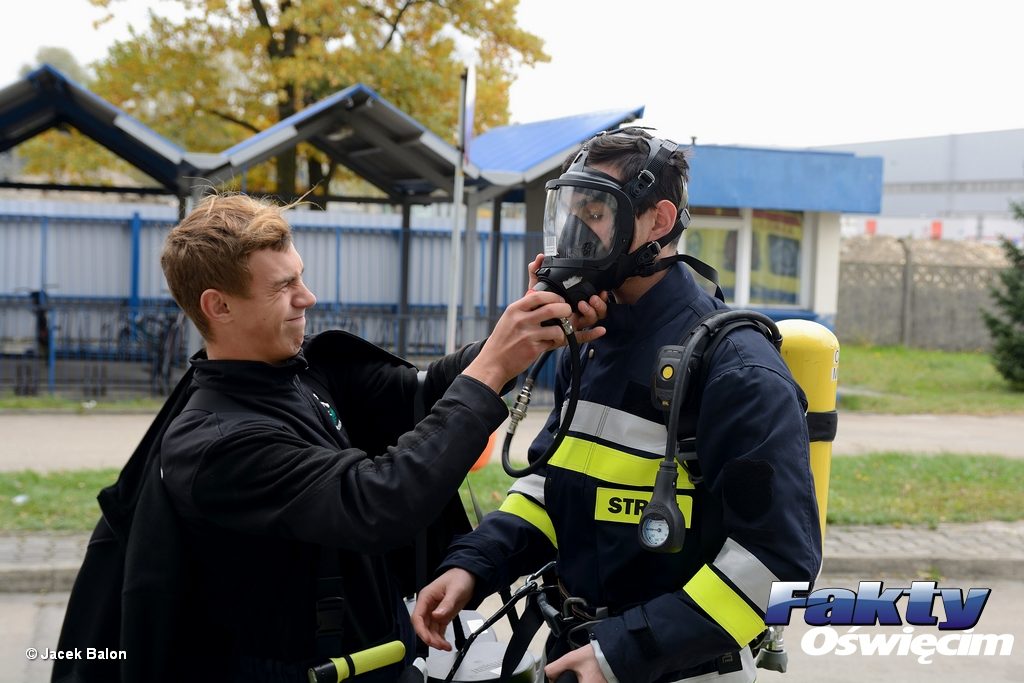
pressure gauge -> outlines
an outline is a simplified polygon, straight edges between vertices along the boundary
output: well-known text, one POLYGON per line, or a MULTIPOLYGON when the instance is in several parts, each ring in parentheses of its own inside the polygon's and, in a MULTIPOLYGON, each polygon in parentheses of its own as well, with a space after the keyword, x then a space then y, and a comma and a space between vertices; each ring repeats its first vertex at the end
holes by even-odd
POLYGON ((664 553, 674 553, 682 550, 685 534, 685 521, 676 499, 676 489, 677 471, 675 459, 661 462, 650 502, 645 506, 638 525, 638 539, 642 547, 651 552, 664 553))
POLYGON ((640 530, 643 544, 649 548, 658 548, 664 545, 668 541, 669 535, 669 523, 665 518, 658 516, 650 516, 642 521, 640 530))

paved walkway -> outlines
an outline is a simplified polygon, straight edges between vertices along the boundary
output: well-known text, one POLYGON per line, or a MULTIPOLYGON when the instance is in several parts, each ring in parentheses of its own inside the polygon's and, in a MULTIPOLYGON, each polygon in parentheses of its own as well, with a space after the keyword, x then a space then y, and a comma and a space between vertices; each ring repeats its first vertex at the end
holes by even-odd
MULTIPOLYGON (((153 420, 150 414, 0 414, 0 471, 31 469, 42 471, 122 466, 153 420)), ((934 415, 914 415, 902 416, 842 413, 832 452, 838 456, 888 450, 928 453, 947 452, 1004 455, 1024 459, 1024 414, 995 416, 934 415)), ((549 409, 538 405, 529 412, 513 442, 512 455, 521 459, 533 435, 542 428, 549 409)))
POLYGON ((891 451, 925 453, 942 453, 995 454, 1024 459, 1024 414, 989 416, 954 415, 885 415, 844 412, 840 414, 834 449, 835 455, 853 455, 887 450, 891 451))

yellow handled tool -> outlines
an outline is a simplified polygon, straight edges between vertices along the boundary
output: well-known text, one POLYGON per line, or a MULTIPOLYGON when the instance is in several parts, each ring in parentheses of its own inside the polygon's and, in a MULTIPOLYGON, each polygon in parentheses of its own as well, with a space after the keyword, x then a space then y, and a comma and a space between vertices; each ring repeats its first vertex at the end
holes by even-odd
POLYGON ((402 661, 405 656, 405 646, 400 640, 392 641, 351 654, 336 658, 332 658, 325 664, 309 669, 308 674, 309 683, 339 683, 344 680, 402 661))

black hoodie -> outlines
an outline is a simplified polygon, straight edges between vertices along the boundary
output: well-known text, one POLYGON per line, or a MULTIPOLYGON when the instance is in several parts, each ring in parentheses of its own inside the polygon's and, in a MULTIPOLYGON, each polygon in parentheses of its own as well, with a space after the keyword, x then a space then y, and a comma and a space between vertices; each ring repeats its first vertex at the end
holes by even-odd
MULTIPOLYGON (((185 407, 169 418, 157 455, 164 487, 174 511, 186 568, 175 608, 184 616, 173 634, 168 680, 304 680, 304 668, 320 659, 315 638, 317 585, 325 553, 338 555, 345 604, 341 645, 345 653, 409 634, 408 618, 399 596, 412 593, 409 547, 419 532, 442 517, 431 544, 438 559, 451 535, 469 528, 453 493, 508 411, 490 388, 459 373, 480 351, 476 343, 431 365, 421 392, 430 412, 415 425, 416 369, 352 335, 333 331, 309 338, 300 354, 281 366, 243 361, 211 361, 197 355, 185 407)), ((126 577, 155 572, 145 564, 148 546, 158 558, 162 540, 137 521, 130 529, 138 566, 125 568, 126 577)))

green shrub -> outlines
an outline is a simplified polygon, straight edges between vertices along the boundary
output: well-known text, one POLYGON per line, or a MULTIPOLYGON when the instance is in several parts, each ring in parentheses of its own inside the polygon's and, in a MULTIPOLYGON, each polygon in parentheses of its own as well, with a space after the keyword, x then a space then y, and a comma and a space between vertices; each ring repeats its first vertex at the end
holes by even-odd
MULTIPOLYGON (((1002 239, 1002 246, 1011 265, 999 274, 1002 287, 993 287, 991 293, 1000 315, 996 315, 988 311, 981 311, 994 342, 992 360, 996 368, 1015 390, 1024 391, 1024 251, 1008 240, 1002 239)), ((1024 222, 1024 204, 1013 204, 1012 208, 1017 219, 1024 222)))

